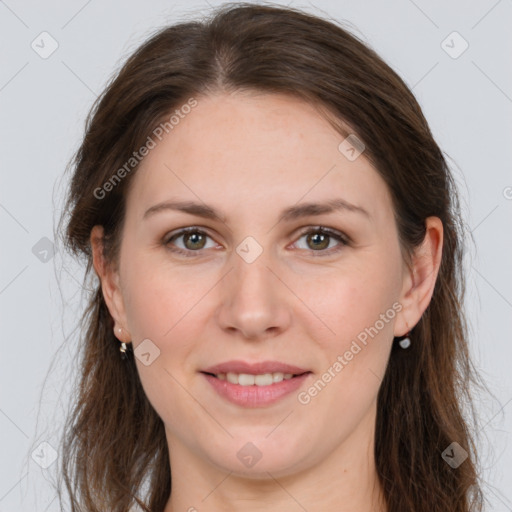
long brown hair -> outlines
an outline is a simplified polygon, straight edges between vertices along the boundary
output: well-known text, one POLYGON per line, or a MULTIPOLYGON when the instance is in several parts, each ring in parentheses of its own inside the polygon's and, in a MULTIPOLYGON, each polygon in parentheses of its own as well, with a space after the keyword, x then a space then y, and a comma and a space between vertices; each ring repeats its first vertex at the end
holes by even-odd
MULTIPOLYGON (((92 258, 89 238, 93 225, 104 225, 106 240, 104 255, 113 266, 117 262, 127 189, 138 167, 128 168, 114 184, 111 178, 146 141, 159 122, 193 97, 227 91, 248 90, 291 94, 315 105, 341 134, 347 135, 346 126, 366 145, 365 154, 386 182, 391 193, 401 246, 406 260, 425 237, 425 218, 437 215, 442 221, 445 233, 442 260, 431 303, 411 333, 412 346, 407 350, 393 349, 379 393, 375 445, 376 466, 389 512, 476 512, 482 509, 482 495, 477 474, 476 445, 469 420, 474 419, 470 388, 477 379, 468 354, 466 322, 463 311, 464 283, 462 256, 464 232, 454 180, 414 96, 397 74, 367 45, 336 23, 292 8, 241 3, 221 6, 207 19, 179 23, 157 31, 129 58, 95 103, 87 119, 84 139, 72 163, 74 169, 62 222, 64 241, 74 256, 86 257, 86 276, 92 272, 92 258), (470 455, 458 468, 450 467, 441 454, 455 441, 470 455), (110 180, 113 185, 105 192, 104 184, 110 180), (462 414, 468 404, 468 419, 462 414)), ((73 510, 125 512, 136 503, 145 511, 162 512, 171 492, 171 473, 163 423, 146 398, 131 353, 127 362, 120 359, 119 342, 112 333, 113 323, 97 280, 83 318, 78 395, 67 420, 62 448, 62 476, 73 510)))

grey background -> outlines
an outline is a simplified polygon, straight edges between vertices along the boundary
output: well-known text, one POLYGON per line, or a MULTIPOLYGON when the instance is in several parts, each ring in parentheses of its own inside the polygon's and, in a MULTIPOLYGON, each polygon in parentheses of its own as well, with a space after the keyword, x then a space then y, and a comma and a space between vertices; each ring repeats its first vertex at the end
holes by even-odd
MULTIPOLYGON (((2 237, 0 285, 1 336, 0 383, 0 512, 60 510, 49 480, 58 466, 40 467, 51 462, 73 376, 70 365, 76 345, 76 323, 81 311, 82 268, 55 246, 54 230, 66 184, 65 167, 79 144, 86 115, 95 98, 121 63, 155 28, 209 8, 206 2, 103 2, 99 0, 45 1, 0 0, 1 65, 0 70, 0 136, 1 152, 0 222, 2 237), (57 50, 45 60, 31 47, 33 40, 43 52, 40 34, 46 30, 58 44, 57 50)), ((477 400, 488 510, 512 511, 510 479, 512 472, 512 374, 511 370, 512 256, 512 176, 511 172, 512 82, 511 53, 512 0, 453 1, 397 0, 390 2, 317 0, 312 3, 294 2, 290 5, 339 20, 371 46, 404 78, 418 98, 438 143, 447 154, 462 191, 464 215, 475 241, 467 256, 468 315, 471 325, 471 348, 475 363, 494 395, 477 400), (450 57, 464 48, 452 31, 457 31, 470 46, 457 58, 450 57)), ((45 39, 44 50, 50 49, 50 39, 45 39)))

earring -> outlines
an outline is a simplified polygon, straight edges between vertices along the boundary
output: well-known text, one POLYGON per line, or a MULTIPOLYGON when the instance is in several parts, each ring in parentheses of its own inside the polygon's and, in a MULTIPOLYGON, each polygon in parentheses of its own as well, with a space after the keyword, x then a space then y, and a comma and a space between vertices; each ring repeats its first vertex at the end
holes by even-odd
POLYGON ((406 333, 405 337, 399 340, 399 344, 402 349, 407 349, 411 344, 410 335, 410 331, 406 333))
POLYGON ((124 360, 128 359, 128 352, 130 351, 130 347, 131 343, 129 343, 121 342, 119 350, 120 350, 121 355, 121 359, 124 360))
POLYGON ((120 347, 120 352, 124 355, 126 354, 127 346, 125 342, 121 342, 120 347))
MULTIPOLYGON (((119 349, 121 353, 121 357, 123 360, 127 359, 127 356, 128 346, 126 342, 121 342, 120 345, 119 349)), ((122 331, 122 328, 118 328, 119 335, 122 331)))

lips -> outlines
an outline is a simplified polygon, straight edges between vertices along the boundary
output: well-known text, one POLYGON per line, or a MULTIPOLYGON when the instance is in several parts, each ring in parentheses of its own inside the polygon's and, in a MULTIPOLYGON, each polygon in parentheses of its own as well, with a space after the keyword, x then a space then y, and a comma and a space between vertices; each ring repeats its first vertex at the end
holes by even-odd
POLYGON ((310 376, 312 372, 301 367, 276 361, 266 361, 251 363, 239 360, 232 360, 205 368, 200 372, 215 391, 224 399, 238 406, 245 407, 267 407, 288 396, 299 389, 310 376))
POLYGON ((249 363, 239 360, 232 360, 215 365, 201 370, 204 373, 208 373, 214 375, 232 373, 238 374, 259 375, 273 373, 281 373, 286 374, 301 375, 309 372, 309 370, 296 366, 283 363, 276 361, 266 361, 253 363, 249 363))

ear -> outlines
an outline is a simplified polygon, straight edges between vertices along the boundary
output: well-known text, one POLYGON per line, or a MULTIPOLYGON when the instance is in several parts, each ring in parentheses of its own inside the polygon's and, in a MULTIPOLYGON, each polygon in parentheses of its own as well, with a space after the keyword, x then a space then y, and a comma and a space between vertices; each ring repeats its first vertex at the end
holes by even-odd
POLYGON ((107 307, 114 321, 114 335, 121 341, 127 343, 131 341, 131 337, 127 327, 124 303, 120 285, 119 273, 113 269, 111 264, 104 259, 104 231, 103 226, 95 225, 91 231, 90 240, 92 251, 94 268, 100 280, 103 294, 107 307))
POLYGON ((403 336, 415 326, 428 306, 432 297, 441 262, 443 242, 443 228, 442 221, 437 217, 427 217, 426 222, 426 232, 423 242, 413 253, 411 266, 404 265, 404 275, 400 301, 402 308, 395 324, 395 336, 403 336))

